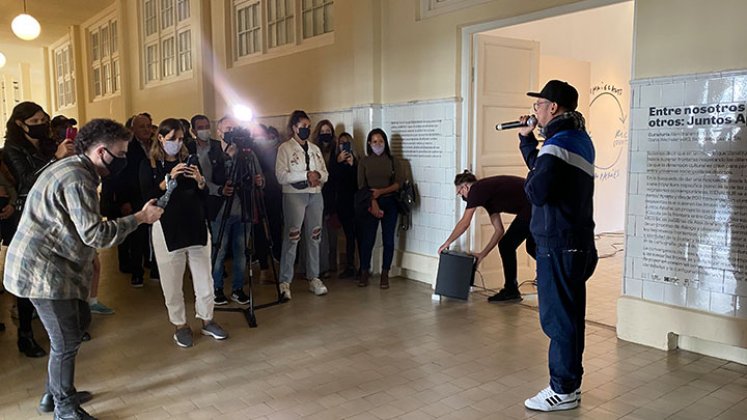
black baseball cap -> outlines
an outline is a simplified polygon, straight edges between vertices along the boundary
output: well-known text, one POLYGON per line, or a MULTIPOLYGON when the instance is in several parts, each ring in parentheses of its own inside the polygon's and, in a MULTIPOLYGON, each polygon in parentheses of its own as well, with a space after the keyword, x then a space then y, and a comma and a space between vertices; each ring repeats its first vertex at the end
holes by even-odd
POLYGON ((566 82, 557 80, 550 80, 539 93, 535 92, 528 92, 527 95, 531 97, 543 98, 556 103, 566 109, 572 111, 576 109, 578 105, 578 93, 576 89, 566 82))

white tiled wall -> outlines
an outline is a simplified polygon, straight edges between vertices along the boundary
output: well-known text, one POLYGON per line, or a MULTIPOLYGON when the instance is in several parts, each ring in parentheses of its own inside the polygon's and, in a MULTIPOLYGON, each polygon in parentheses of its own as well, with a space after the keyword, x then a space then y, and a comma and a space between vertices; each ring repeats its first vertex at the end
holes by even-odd
MULTIPOLYGON (((624 295, 699 310, 721 315, 747 318, 747 277, 741 264, 730 261, 735 259, 731 241, 737 240, 728 226, 709 226, 705 235, 695 235, 702 242, 697 243, 698 271, 698 282, 687 284, 673 284, 651 275, 652 271, 643 266, 644 257, 648 251, 643 236, 646 232, 644 226, 646 215, 646 194, 652 181, 647 175, 647 157, 650 152, 698 151, 705 153, 747 151, 747 130, 743 124, 725 128, 736 133, 742 133, 740 141, 713 141, 714 134, 724 130, 725 126, 675 129, 654 129, 649 127, 649 107, 731 104, 737 104, 747 102, 747 71, 735 71, 634 81, 631 113, 630 154, 626 233, 626 251, 624 295), (675 132, 679 135, 690 133, 697 134, 699 142, 656 142, 648 140, 648 133, 654 130, 675 132)), ((747 171, 730 178, 737 182, 747 182, 747 171)), ((723 209, 714 209, 714 214, 724 214, 723 209)), ((679 275, 674 268, 671 275, 679 275)))

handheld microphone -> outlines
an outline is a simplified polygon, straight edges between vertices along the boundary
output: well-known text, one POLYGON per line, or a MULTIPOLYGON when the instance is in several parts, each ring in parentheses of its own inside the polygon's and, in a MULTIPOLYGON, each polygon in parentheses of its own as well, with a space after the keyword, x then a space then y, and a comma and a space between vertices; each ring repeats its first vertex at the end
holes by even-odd
POLYGON ((536 125, 536 118, 533 116, 531 116, 523 123, 519 121, 508 122, 495 125, 495 129, 498 131, 509 129, 524 127, 531 125, 536 125))

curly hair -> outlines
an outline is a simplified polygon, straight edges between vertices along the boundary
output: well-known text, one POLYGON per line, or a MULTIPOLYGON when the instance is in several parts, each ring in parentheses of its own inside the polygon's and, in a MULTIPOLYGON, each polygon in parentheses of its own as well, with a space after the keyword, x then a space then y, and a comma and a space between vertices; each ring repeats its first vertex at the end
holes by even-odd
POLYGON ((129 141, 130 134, 123 125, 115 121, 108 119, 93 119, 82 127, 75 138, 74 143, 76 153, 80 154, 84 154, 92 148, 100 144, 108 146, 120 141, 129 141))

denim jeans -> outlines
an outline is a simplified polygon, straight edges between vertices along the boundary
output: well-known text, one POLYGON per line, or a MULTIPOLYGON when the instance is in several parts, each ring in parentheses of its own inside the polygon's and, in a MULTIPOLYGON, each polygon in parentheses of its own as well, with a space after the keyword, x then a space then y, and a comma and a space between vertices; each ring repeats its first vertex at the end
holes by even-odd
MULTIPOLYGON (((223 278, 224 268, 224 264, 229 245, 231 247, 232 255, 232 290, 236 290, 243 287, 246 263, 245 246, 246 242, 245 237, 245 224, 241 222, 241 215, 230 215, 227 220, 223 234, 222 241, 215 260, 212 271, 213 283, 214 288, 223 290, 224 284, 223 278)), ((218 236, 222 219, 222 213, 220 213, 215 221, 211 222, 211 230, 213 247, 217 247, 218 236)))
POLYGON ((586 282, 594 272, 598 259, 596 250, 593 245, 585 249, 573 249, 537 247, 537 284, 541 327, 550 340, 549 354, 550 386, 556 393, 567 394, 572 393, 581 386, 583 372, 582 361, 585 339, 586 282))
POLYGON ((283 193, 283 212, 284 218, 283 237, 279 281, 289 283, 293 280, 295 259, 299 241, 303 235, 305 243, 305 263, 306 267, 305 274, 307 279, 319 278, 319 250, 321 238, 322 226, 323 199, 321 193, 283 193))
POLYGON ((526 249, 528 254, 536 259, 536 246, 530 232, 530 220, 514 219, 499 242, 498 246, 503 267, 504 277, 504 288, 511 290, 518 290, 517 271, 517 257, 516 252, 522 242, 526 241, 526 249))
POLYGON ((90 324, 91 318, 90 309, 86 301, 75 299, 61 300, 39 299, 30 299, 36 309, 42 323, 47 331, 50 341, 50 349, 48 365, 47 392, 52 393, 55 403, 55 414, 64 415, 74 412, 78 405, 75 395, 76 391, 74 384, 75 361, 83 334, 90 324))
POLYGON ((394 195, 378 197, 378 203, 380 208, 384 213, 383 218, 379 219, 367 212, 360 217, 358 228, 359 238, 359 245, 360 265, 361 271, 369 271, 371 267, 371 260, 379 223, 381 223, 382 231, 383 257, 382 270, 390 270, 394 252, 394 236, 396 231, 398 214, 398 210, 394 195))

